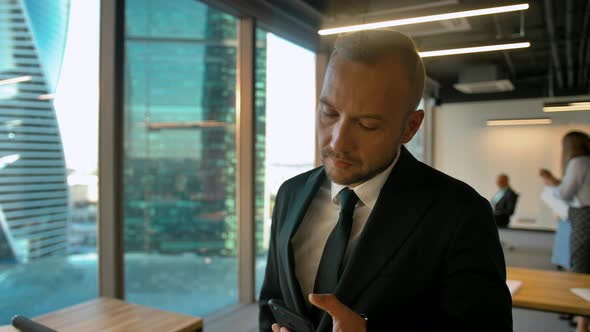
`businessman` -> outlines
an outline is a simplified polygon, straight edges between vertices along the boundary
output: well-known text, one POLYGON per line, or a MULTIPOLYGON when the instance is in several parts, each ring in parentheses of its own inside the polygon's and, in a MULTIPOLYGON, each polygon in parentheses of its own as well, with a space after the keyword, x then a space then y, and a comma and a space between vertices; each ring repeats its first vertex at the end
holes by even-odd
POLYGON ((496 331, 512 331, 511 298, 505 283, 505 264, 490 204, 467 185, 416 160, 403 145, 410 141, 422 123, 424 112, 417 109, 424 90, 425 70, 412 40, 400 33, 388 30, 373 30, 342 35, 337 40, 329 61, 317 110, 317 134, 323 165, 286 181, 279 190, 274 206, 268 261, 260 298, 260 331, 286 331, 277 324, 267 303, 271 299, 283 302, 287 308, 313 322, 316 331, 496 331))
POLYGON ((509 177, 505 174, 499 174, 496 180, 496 183, 498 187, 498 190, 491 201, 492 207, 493 205, 494 216, 497 226, 501 227, 505 227, 509 224, 510 218, 513 214, 515 209, 518 198, 518 194, 509 186, 509 177))

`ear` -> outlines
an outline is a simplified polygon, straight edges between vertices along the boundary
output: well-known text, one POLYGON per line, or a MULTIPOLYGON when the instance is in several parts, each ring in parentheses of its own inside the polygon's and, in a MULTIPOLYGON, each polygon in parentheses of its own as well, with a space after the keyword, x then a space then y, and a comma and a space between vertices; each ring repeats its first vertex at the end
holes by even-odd
POLYGON ((422 123, 424 116, 424 110, 415 110, 417 111, 410 112, 408 116, 407 122, 405 128, 403 135, 402 133, 401 142, 403 144, 408 143, 414 136, 420 127, 422 123))

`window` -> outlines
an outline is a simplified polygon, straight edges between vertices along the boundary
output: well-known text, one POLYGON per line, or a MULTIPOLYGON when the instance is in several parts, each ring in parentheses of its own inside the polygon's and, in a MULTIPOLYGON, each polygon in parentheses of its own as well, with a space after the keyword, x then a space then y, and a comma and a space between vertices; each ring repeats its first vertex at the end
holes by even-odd
POLYGON ((424 110, 425 114, 422 124, 411 141, 406 144, 404 144, 416 159, 429 164, 432 162, 430 148, 430 128, 432 125, 432 116, 434 101, 432 97, 426 96, 421 99, 418 109, 424 110))
POLYGON ((285 180, 314 167, 315 151, 315 53, 261 29, 256 30, 256 78, 255 101, 256 123, 255 133, 256 173, 255 177, 256 191, 256 293, 259 294, 265 271, 270 232, 271 218, 274 200, 279 187, 285 180))
MULTIPOLYGON (((423 134, 426 123, 427 117, 426 119, 426 115, 422 124, 419 129, 414 136, 411 141, 406 144, 407 148, 417 160, 424 161, 424 140, 425 138, 423 134)), ((426 113, 425 104, 425 100, 423 97, 417 109, 423 109, 426 113)))
POLYGON ((237 19, 194 0, 163 1, 159 0, 127 0, 126 4, 124 132, 124 170, 125 292, 128 301, 177 312, 202 316, 237 302, 236 137, 236 113, 237 19))
POLYGON ((10 317, 15 314, 35 316, 97 297, 96 215, 97 193, 98 109, 98 55, 99 1, 69 1, 65 0, 45 1, 24 0, 20 1, 4 1, 0 7, 0 14, 5 18, 0 25, 0 295, 0 325, 9 323, 10 317))

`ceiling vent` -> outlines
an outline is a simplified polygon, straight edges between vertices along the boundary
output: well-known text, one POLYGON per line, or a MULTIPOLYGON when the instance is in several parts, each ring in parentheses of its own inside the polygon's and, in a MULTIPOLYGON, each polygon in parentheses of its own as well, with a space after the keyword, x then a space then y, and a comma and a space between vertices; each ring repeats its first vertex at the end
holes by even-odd
POLYGON ((514 86, 510 80, 500 77, 497 66, 491 65, 470 67, 462 71, 459 75, 459 82, 453 85, 455 89, 463 93, 469 94, 494 93, 510 91, 514 91, 514 86))

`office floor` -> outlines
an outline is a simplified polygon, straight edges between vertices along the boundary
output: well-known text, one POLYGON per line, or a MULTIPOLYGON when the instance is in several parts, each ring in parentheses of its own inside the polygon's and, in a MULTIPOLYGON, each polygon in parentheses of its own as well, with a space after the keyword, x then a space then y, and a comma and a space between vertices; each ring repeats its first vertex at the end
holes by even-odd
MULTIPOLYGON (((504 249, 507 266, 512 266, 551 270, 555 270, 555 266, 551 264, 550 259, 551 258, 554 233, 550 232, 542 232, 518 230, 502 230, 500 232, 500 238, 504 243, 504 247, 513 246, 512 250, 504 249)), ((515 332, 573 332, 575 328, 570 326, 566 321, 559 319, 558 314, 514 308, 513 311, 513 326, 515 332)))
MULTIPOLYGON (((517 230, 500 230, 500 237, 506 248, 505 253, 507 265, 539 269, 554 270, 555 268, 550 261, 554 233, 517 230), (508 245, 514 247, 512 250, 507 250, 508 245)), ((240 331, 249 332, 258 332, 257 324, 258 308, 256 304, 239 307, 216 315, 205 320, 205 331, 210 332, 240 331)), ((514 332, 573 332, 574 328, 568 325, 566 321, 560 320, 558 314, 513 308, 514 332)))

